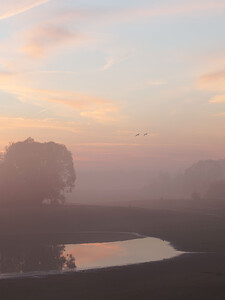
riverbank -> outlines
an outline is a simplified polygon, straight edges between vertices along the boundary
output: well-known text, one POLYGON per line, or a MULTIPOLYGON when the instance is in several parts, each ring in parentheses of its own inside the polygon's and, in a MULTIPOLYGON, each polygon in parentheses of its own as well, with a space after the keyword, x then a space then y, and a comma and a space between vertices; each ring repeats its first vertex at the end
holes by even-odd
POLYGON ((168 300, 172 299, 197 300, 223 300, 225 295, 225 281, 224 276, 225 256, 212 254, 189 254, 168 260, 124 267, 82 272, 66 275, 50 276, 46 278, 34 278, 15 280, 4 280, 0 281, 1 299, 8 300, 42 300, 81 299, 116 300, 114 299, 133 300, 139 299, 142 300, 168 300))
MULTIPOLYGON (((186 254, 170 260, 123 267, 82 272, 64 275, 60 275, 43 278, 30 278, 14 280, 0 280, 0 287, 1 300, 24 300, 61 299, 65 300, 76 299, 118 300, 133 299, 143 300, 147 299, 164 300, 176 299, 219 300, 225 299, 225 223, 222 212, 212 215, 193 212, 179 212, 159 210, 151 210, 135 208, 127 208, 87 206, 79 206, 70 208, 64 208, 59 216, 57 211, 46 213, 47 218, 43 218, 42 226, 37 233, 40 237, 47 222, 52 222, 58 218, 58 228, 62 229, 58 233, 64 239, 64 243, 71 242, 74 233, 81 231, 109 231, 114 232, 118 231, 135 232, 149 236, 158 237, 171 242, 178 250, 194 252, 206 252, 200 253, 186 254), (65 234, 67 228, 70 228, 70 232, 65 234)), ((32 224, 24 233, 27 239, 36 226, 34 220, 32 224)), ((48 229, 46 233, 51 241, 58 232, 53 232, 48 229)), ((1 226, 0 235, 3 239, 3 230, 1 226)), ((16 232, 22 234, 21 227, 16 232)), ((12 230, 12 226, 8 229, 12 230)))
POLYGON ((0 245, 19 243, 49 243, 64 244, 88 242, 108 242, 118 240, 117 232, 124 232, 130 233, 135 232, 144 235, 163 239, 172 243, 178 251, 211 252, 224 252, 225 245, 225 212, 220 209, 212 214, 208 212, 204 213, 193 211, 156 210, 133 207, 126 208, 122 207, 84 206, 75 205, 75 206, 44 207, 38 208, 23 208, 11 210, 0 210, 0 245), (87 233, 94 232, 96 235, 82 233, 87 233), (100 236, 97 232, 101 232, 100 236))

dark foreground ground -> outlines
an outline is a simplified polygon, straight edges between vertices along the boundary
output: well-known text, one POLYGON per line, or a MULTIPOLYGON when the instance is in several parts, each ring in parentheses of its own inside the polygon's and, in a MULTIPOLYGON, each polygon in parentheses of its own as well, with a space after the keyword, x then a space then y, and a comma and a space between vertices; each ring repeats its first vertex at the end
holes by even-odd
POLYGON ((2 280, 0 284, 1 295, 1 299, 27 299, 31 300, 41 299, 45 300, 72 299, 109 299, 124 299, 131 300, 144 299, 148 300, 153 299, 169 300, 176 299, 204 300, 225 299, 225 287, 224 268, 225 262, 224 255, 188 255, 184 257, 179 257, 175 259, 125 267, 78 273, 71 275, 53 276, 46 278, 36 279, 2 280))
MULTIPOLYGON (((0 244, 44 241, 66 243, 88 241, 88 237, 83 241, 79 231, 106 231, 110 232, 123 231, 136 232, 150 236, 159 237, 172 242, 178 250, 202 253, 189 253, 170 260, 123 267, 83 272, 39 278, 0 280, 0 300, 24 300, 47 299, 62 300, 79 299, 107 300, 114 299, 161 300, 165 299, 216 300, 225 300, 225 215, 223 207, 197 211, 193 209, 188 211, 151 210, 139 208, 123 208, 84 206, 74 206, 76 207, 50 208, 31 211, 22 210, 0 211, 0 244)), ((108 241, 116 239, 114 234, 106 234, 103 240, 108 241)), ((91 242, 100 240, 97 233, 91 242)))

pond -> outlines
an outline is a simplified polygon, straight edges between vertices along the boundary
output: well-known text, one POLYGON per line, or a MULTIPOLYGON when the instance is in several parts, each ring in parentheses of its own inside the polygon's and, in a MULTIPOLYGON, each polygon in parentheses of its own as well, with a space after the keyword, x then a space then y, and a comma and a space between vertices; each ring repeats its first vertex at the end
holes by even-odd
POLYGON ((134 239, 122 241, 95 243, 70 244, 66 245, 38 245, 30 246, 0 247, 0 278, 5 278, 25 276, 42 276, 65 272, 70 272, 100 268, 119 266, 149 262, 172 258, 183 253, 175 250, 170 244, 170 243, 156 238, 148 237, 135 237, 134 239))

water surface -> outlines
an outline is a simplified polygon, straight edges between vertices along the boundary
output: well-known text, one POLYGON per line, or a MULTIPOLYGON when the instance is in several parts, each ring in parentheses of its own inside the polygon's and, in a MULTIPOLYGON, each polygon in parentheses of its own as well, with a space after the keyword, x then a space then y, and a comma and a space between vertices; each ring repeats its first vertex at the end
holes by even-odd
POLYGON ((73 255, 76 259, 76 270, 82 270, 118 266, 148 262, 155 261, 172 258, 178 255, 182 254, 182 252, 176 251, 168 242, 155 238, 148 237, 144 238, 141 238, 125 241, 102 243, 98 243, 71 245, 66 245, 65 252, 73 255))
POLYGON ((71 271, 77 271, 100 268, 118 266, 156 261, 167 259, 177 256, 183 253, 175 250, 170 244, 170 243, 156 238, 148 237, 143 237, 130 240, 113 242, 99 243, 91 243, 60 245, 48 245, 20 246, 0 247, 0 278, 24 276, 41 276, 45 275, 71 271))

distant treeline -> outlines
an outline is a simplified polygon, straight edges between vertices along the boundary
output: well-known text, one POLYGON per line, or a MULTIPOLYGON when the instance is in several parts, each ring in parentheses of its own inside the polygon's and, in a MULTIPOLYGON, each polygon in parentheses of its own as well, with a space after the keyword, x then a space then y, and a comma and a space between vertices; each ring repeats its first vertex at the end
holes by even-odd
POLYGON ((171 175, 168 173, 162 173, 157 177, 151 180, 147 188, 148 193, 151 198, 168 198, 172 199, 183 198, 191 198, 196 200, 201 199, 215 199, 220 200, 225 199, 225 159, 220 160, 210 160, 200 161, 194 164, 188 168, 182 173, 175 175, 171 175))

